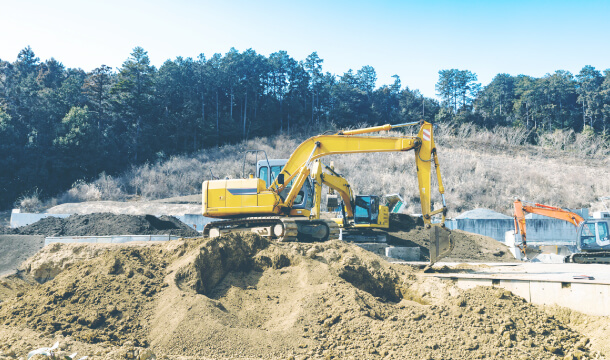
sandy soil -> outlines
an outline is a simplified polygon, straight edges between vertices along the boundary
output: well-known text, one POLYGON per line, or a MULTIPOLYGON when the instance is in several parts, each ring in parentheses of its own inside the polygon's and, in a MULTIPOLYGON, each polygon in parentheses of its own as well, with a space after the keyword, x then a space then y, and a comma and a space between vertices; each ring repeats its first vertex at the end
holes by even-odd
MULTIPOLYGON (((501 358, 506 359, 601 358, 581 331, 587 328, 571 324, 574 314, 559 316, 530 304, 506 291, 481 287, 464 291, 438 279, 420 276, 420 270, 388 263, 381 258, 354 245, 338 241, 322 243, 273 243, 254 235, 234 235, 213 239, 194 239, 157 243, 104 246, 89 244, 55 244, 45 248, 25 265, 24 272, 0 281, 0 340, 0 353, 21 357, 34 348, 52 345, 55 340, 62 342, 64 355, 76 351, 93 359, 148 359, 153 352, 157 358, 176 359, 236 358, 290 359, 325 358, 349 359, 374 358, 397 359, 501 358), (62 268, 42 284, 32 283, 33 272, 44 266, 62 268), (67 267, 62 259, 75 259, 67 267)), ((595 324, 598 329, 609 324, 606 319, 595 324)))

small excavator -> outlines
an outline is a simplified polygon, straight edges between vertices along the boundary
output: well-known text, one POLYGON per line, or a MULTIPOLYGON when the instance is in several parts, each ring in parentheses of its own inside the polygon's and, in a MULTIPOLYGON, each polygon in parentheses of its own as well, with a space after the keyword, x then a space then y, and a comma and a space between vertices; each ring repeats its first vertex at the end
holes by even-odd
POLYGON ((576 227, 576 237, 575 242, 578 252, 572 254, 565 257, 564 262, 579 263, 599 263, 610 264, 610 219, 590 219, 586 220, 581 216, 573 212, 556 207, 535 203, 524 203, 517 198, 513 203, 514 207, 514 219, 515 229, 514 233, 516 237, 520 235, 520 241, 519 248, 524 256, 527 246, 525 213, 537 214, 566 221, 572 224, 576 227))
MULTIPOLYGON (((351 187, 347 180, 335 170, 333 161, 329 167, 317 159, 313 164, 310 176, 302 186, 306 189, 312 189, 313 197, 313 204, 311 208, 310 218, 318 219, 323 215, 327 217, 337 216, 332 218, 343 230, 343 236, 350 236, 350 230, 385 229, 389 228, 390 205, 394 208, 401 199, 399 195, 389 195, 384 199, 376 195, 354 195, 351 187), (326 201, 328 213, 321 213, 322 195, 322 185, 328 186, 326 201)), ((270 182, 274 172, 277 176, 289 159, 257 160, 257 175, 264 180, 270 182)), ((361 238, 363 233, 358 233, 361 238)))
MULTIPOLYGON (((335 134, 326 134, 315 136, 301 143, 283 166, 268 160, 267 172, 242 179, 205 180, 202 185, 203 216, 223 219, 209 223, 204 227, 203 236, 214 237, 233 232, 252 232, 279 241, 325 241, 339 236, 339 224, 331 219, 321 219, 318 204, 314 208, 315 190, 311 177, 321 176, 319 159, 325 156, 341 154, 414 151, 423 220, 426 227, 430 229, 430 259, 432 263, 449 254, 453 248, 453 240, 444 225, 447 210, 434 139, 432 124, 423 121, 396 125, 385 125, 360 129, 340 131, 335 134), (417 136, 363 135, 413 125, 421 125, 417 136), (442 202, 442 209, 431 210, 431 176, 433 163, 436 171, 438 189, 442 202), (431 224, 434 215, 441 215, 440 224, 431 224)), ((360 197, 359 203, 375 211, 375 197, 360 197)), ((329 174, 323 176, 329 179, 329 174)))

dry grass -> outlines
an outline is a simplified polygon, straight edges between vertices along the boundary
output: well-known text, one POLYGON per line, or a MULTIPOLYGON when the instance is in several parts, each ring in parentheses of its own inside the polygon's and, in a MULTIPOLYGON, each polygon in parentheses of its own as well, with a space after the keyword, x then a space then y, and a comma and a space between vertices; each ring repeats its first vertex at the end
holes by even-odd
MULTIPOLYGON (((440 126, 434 131, 450 215, 455 216, 464 211, 476 208, 489 208, 509 215, 514 197, 570 208, 589 207, 593 202, 595 211, 600 204, 595 202, 598 197, 610 195, 609 158, 610 146, 600 138, 566 131, 540 135, 514 128, 481 129, 469 124, 458 126, 440 126), (536 146, 526 143, 533 138, 542 145, 536 146)), ((226 145, 216 149, 207 149, 191 156, 175 156, 166 161, 134 168, 115 179, 104 174, 92 184, 77 183, 68 193, 73 200, 118 200, 130 195, 138 195, 148 199, 154 199, 200 193, 201 182, 216 177, 238 178, 242 176, 245 149, 264 149, 270 158, 287 158, 303 139, 283 136, 250 140, 236 145, 226 145)), ((419 213, 419 198, 413 152, 407 153, 384 153, 341 155, 325 158, 324 163, 334 159, 336 169, 349 180, 357 193, 381 195, 395 193, 401 194, 407 202, 407 212, 419 213)), ((247 159, 246 174, 254 171, 255 158, 251 156, 247 159)), ((440 206, 440 197, 435 195, 436 207, 440 206)))

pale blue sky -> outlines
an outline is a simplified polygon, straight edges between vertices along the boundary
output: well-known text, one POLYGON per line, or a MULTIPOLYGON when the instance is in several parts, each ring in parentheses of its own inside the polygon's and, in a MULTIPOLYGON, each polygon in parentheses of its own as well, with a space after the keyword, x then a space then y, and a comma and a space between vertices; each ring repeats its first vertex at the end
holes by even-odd
POLYGON ((433 96, 439 70, 452 68, 467 69, 476 73, 484 86, 499 72, 537 76, 560 69, 577 73, 585 65, 592 65, 601 71, 610 67, 610 1, 387 1, 266 1, 122 0, 95 1, 71 0, 0 0, 0 59, 14 61, 20 49, 30 45, 41 60, 54 57, 68 67, 80 67, 87 71, 104 64, 115 68, 120 67, 135 46, 142 46, 148 53, 153 65, 159 67, 164 61, 178 56, 194 57, 203 52, 208 58, 214 53, 226 53, 232 46, 241 51, 251 48, 266 56, 278 50, 286 50, 295 60, 302 60, 315 50, 324 61, 323 70, 339 75, 350 69, 357 70, 366 65, 372 65, 377 71, 379 85, 392 83, 392 74, 399 74, 404 86, 422 91, 426 96, 433 96))

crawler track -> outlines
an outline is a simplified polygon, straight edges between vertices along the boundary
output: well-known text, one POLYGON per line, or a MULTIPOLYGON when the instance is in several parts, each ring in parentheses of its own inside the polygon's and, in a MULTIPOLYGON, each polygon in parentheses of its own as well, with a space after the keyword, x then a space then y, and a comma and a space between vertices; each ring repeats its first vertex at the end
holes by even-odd
POLYGON ((203 234, 206 237, 215 237, 225 233, 240 232, 254 232, 277 241, 289 242, 300 241, 325 241, 329 239, 338 239, 340 230, 337 224, 331 220, 311 220, 302 218, 279 217, 253 217, 237 219, 221 220, 209 223, 204 227, 203 234))
POLYGON ((565 262, 573 263, 590 264, 610 264, 610 252, 606 251, 601 252, 588 252, 576 253, 566 257, 565 262))

